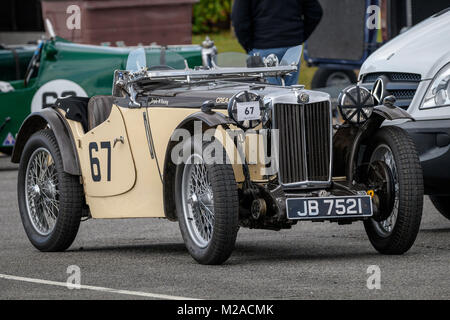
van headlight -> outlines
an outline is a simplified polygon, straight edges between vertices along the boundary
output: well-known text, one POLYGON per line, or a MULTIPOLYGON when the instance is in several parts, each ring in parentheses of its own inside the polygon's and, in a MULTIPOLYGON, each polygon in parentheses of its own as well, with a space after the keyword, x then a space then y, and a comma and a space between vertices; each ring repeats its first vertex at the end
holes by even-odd
POLYGON ((450 62, 440 70, 434 78, 426 93, 422 103, 422 108, 430 108, 450 106, 450 62))
POLYGON ((344 89, 341 93, 338 99, 338 108, 340 112, 343 119, 350 122, 355 124, 359 124, 363 123, 369 119, 372 114, 375 103, 373 96, 369 90, 363 87, 353 85, 344 89))

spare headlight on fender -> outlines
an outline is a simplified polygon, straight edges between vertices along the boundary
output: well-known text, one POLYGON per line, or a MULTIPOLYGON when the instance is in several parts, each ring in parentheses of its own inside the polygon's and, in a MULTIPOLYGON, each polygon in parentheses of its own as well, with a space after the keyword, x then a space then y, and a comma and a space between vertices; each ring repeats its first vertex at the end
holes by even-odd
POLYGON ((350 122, 355 124, 359 124, 363 123, 369 119, 372 114, 375 104, 373 96, 369 90, 363 87, 353 85, 344 89, 341 93, 338 99, 338 108, 340 112, 343 119, 350 122))
POLYGON ((230 118, 234 120, 239 127, 245 130, 252 129, 256 127, 261 123, 263 116, 265 108, 263 100, 259 95, 252 92, 247 91, 243 91, 234 95, 230 100, 228 106, 228 113, 230 118))

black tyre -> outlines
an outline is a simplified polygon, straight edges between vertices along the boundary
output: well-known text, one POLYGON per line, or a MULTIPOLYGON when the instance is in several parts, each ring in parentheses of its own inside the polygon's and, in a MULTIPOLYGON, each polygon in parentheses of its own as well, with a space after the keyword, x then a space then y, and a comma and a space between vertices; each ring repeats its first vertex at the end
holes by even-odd
POLYGON ((180 228, 186 247, 193 258, 199 263, 211 265, 221 264, 227 260, 233 251, 238 231, 239 200, 236 183, 232 166, 226 163, 220 164, 204 161, 202 154, 208 144, 194 143, 189 142, 192 151, 190 155, 184 159, 183 163, 177 165, 175 183, 175 196, 178 220, 180 228))
POLYGON ((0 153, 2 153, 8 156, 11 156, 12 154, 13 148, 1 147, 0 148, 0 153))
POLYGON ((377 162, 382 162, 389 171, 395 196, 391 206, 381 206, 389 208, 389 212, 380 212, 378 216, 383 218, 372 218, 364 222, 365 229, 370 241, 376 250, 383 254, 402 254, 409 250, 413 244, 417 236, 420 226, 423 207, 423 184, 422 171, 414 143, 405 131, 397 127, 390 126, 381 128, 376 134, 370 143, 366 155, 366 159, 372 163, 377 162))
POLYGON ((62 251, 68 248, 74 240, 78 231, 82 214, 83 190, 78 177, 67 174, 63 170, 63 165, 61 156, 55 136, 51 130, 47 129, 39 131, 32 135, 25 145, 20 162, 18 176, 18 199, 20 214, 25 231, 32 244, 41 251, 62 251))
POLYGON ((319 68, 315 73, 312 80, 311 84, 311 88, 314 89, 327 87, 340 86, 344 87, 352 84, 357 82, 357 78, 355 72, 351 70, 337 69, 333 69, 319 68))
POLYGON ((446 218, 450 220, 450 196, 430 196, 430 199, 437 210, 446 218))

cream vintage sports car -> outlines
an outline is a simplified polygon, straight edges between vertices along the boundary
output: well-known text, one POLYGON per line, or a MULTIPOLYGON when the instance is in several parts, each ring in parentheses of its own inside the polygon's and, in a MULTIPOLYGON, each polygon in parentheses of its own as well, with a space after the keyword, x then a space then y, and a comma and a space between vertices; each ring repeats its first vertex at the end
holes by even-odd
POLYGON ((89 219, 132 218, 164 218, 178 222, 188 251, 201 264, 220 264, 227 260, 233 251, 239 227, 276 230, 289 229, 300 221, 328 221, 343 224, 362 221, 373 246, 382 254, 403 254, 413 245, 420 226, 423 201, 423 186, 421 168, 415 147, 409 136, 401 128, 381 125, 384 121, 402 118, 413 120, 405 111, 394 106, 392 97, 387 97, 381 105, 375 105, 372 94, 365 88, 353 86, 344 90, 339 99, 339 109, 345 122, 334 126, 329 94, 305 90, 303 86, 288 87, 268 84, 267 77, 283 79, 297 69, 301 53, 301 47, 290 49, 280 61, 274 54, 265 57, 226 53, 217 56, 210 67, 190 68, 180 56, 168 50, 150 62, 142 48, 130 53, 127 69, 115 71, 112 96, 72 97, 57 100, 56 105, 30 115, 24 122, 17 137, 12 162, 20 163, 18 181, 18 201, 24 228, 32 244, 41 251, 59 251, 67 249, 75 238, 81 221, 89 219))

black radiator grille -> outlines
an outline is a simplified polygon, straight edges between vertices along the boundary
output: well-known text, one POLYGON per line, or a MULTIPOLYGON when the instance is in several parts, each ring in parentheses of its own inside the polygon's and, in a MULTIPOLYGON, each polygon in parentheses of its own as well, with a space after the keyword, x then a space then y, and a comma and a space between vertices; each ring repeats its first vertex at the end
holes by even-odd
POLYGON ((376 81, 379 77, 384 75, 387 76, 390 81, 397 81, 402 82, 400 81, 413 82, 420 82, 421 78, 421 74, 405 73, 370 73, 363 76, 363 83, 371 83, 376 81))
POLYGON ((362 76, 362 86, 370 90, 372 90, 374 86, 377 79, 381 77, 383 79, 385 91, 384 96, 393 95, 396 99, 395 105, 404 109, 408 109, 415 95, 418 86, 421 80, 421 74, 403 73, 370 73, 362 76))
POLYGON ((312 181, 322 182, 329 181, 331 156, 330 151, 330 115, 329 102, 322 102, 304 105, 286 104, 276 104, 274 110, 276 128, 279 129, 279 171, 280 181, 284 184, 312 181))

